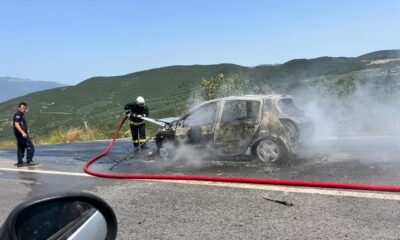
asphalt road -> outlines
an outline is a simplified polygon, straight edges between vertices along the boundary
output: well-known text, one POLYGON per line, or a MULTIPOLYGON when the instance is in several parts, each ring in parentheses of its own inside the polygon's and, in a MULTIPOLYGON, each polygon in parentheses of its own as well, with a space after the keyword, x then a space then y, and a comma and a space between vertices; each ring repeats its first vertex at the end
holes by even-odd
MULTIPOLYGON (((0 222, 4 221, 9 212, 19 203, 34 196, 57 191, 84 191, 93 193, 105 199, 113 208, 117 215, 119 227, 118 239, 376 239, 400 239, 400 193, 394 193, 349 190, 308 188, 246 184, 220 183, 181 181, 162 181, 111 179, 96 178, 83 174, 82 164, 109 145, 107 140, 95 142, 37 146, 35 160, 39 161, 39 167, 15 168, 15 149, 0 152, 0 222)), ((186 160, 178 159, 167 161, 160 159, 148 159, 145 153, 141 159, 127 159, 110 171, 110 167, 129 153, 131 145, 129 141, 118 141, 108 155, 92 168, 108 172, 129 173, 185 174, 290 179, 400 185, 400 161, 397 157, 400 143, 397 138, 379 137, 358 137, 356 138, 328 139, 318 140, 306 148, 302 156, 283 166, 269 166, 250 160, 222 160, 203 158, 191 149, 183 149, 182 154, 190 157, 186 160)))

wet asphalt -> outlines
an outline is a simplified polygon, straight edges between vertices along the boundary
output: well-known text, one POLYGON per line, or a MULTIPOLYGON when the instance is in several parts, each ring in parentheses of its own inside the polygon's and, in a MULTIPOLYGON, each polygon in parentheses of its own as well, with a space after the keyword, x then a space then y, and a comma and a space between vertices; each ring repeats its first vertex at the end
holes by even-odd
MULTIPOLYGON (((13 207, 24 200, 46 193, 60 191, 84 191, 93 193, 105 199, 116 211, 120 229, 118 239, 293 239, 397 239, 400 234, 400 201, 357 197, 348 197, 326 196, 318 194, 295 193, 288 191, 264 191, 231 187, 220 187, 197 184, 186 184, 138 180, 108 179, 86 176, 83 172, 83 164, 108 146, 111 141, 95 141, 78 143, 36 146, 35 160, 39 162, 39 166, 22 168, 35 170, 82 173, 81 176, 0 170, 0 187, 1 191, 0 208, 0 220, 4 220, 13 207), (291 202, 294 206, 286 206, 265 198, 291 202)), ((216 159, 191 149, 183 151, 181 158, 167 160, 149 156, 148 152, 154 152, 154 146, 149 143, 149 149, 136 156, 131 155, 132 146, 130 140, 118 140, 109 153, 91 166, 93 170, 111 173, 199 175, 289 179, 320 181, 334 181, 355 183, 388 184, 400 185, 400 142, 398 137, 365 137, 329 138, 317 139, 305 147, 301 155, 284 165, 268 165, 249 159, 216 159)), ((16 149, 0 151, 0 168, 14 169, 16 149)), ((386 193, 392 196, 398 193, 386 193)))
MULTIPOLYGON (((400 138, 394 137, 349 137, 347 138, 330 138, 318 139, 306 145, 300 155, 283 164, 266 164, 248 157, 237 159, 227 158, 223 159, 205 155, 203 151, 192 148, 186 148, 179 152, 178 156, 172 159, 162 159, 154 155, 156 148, 153 142, 148 142, 148 149, 133 154, 131 142, 127 140, 118 140, 107 154, 90 166, 91 170, 115 174, 162 174, 185 175, 229 176, 238 177, 291 179, 318 181, 327 181, 357 183, 386 184, 400 184, 400 138)), ((101 152, 109 145, 111 141, 80 142, 78 143, 36 146, 35 160, 39 162, 43 169, 48 168, 63 171, 83 172, 83 164, 101 152)), ((0 157, 15 161, 15 149, 0 151, 0 157)))

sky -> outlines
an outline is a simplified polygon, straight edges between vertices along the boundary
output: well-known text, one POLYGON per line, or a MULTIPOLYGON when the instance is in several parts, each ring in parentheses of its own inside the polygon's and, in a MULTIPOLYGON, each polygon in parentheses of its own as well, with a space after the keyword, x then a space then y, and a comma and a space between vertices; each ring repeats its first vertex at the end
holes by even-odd
POLYGON ((110 1, 94 0, 0 0, 0 77, 8 76, 45 81, 53 81, 69 85, 74 85, 89 78, 97 76, 116 76, 149 69, 174 65, 233 63, 245 66, 255 66, 263 64, 280 64, 292 59, 331 56, 354 57, 377 50, 400 49, 400 1, 394 0, 239 0, 118 0, 110 1))

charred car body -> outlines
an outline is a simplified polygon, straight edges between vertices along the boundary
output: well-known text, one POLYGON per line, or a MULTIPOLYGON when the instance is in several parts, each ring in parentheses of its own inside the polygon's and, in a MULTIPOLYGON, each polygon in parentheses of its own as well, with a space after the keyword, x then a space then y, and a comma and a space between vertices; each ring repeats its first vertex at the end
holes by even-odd
POLYGON ((202 103, 191 110, 181 118, 176 119, 158 132, 156 136, 156 143, 159 154, 163 157, 169 157, 173 152, 174 147, 181 144, 189 144, 198 147, 205 147, 221 156, 229 157, 251 155, 264 162, 284 162, 297 153, 299 147, 304 139, 312 135, 314 127, 310 119, 299 109, 294 104, 291 96, 274 94, 272 95, 250 95, 220 98, 202 103))

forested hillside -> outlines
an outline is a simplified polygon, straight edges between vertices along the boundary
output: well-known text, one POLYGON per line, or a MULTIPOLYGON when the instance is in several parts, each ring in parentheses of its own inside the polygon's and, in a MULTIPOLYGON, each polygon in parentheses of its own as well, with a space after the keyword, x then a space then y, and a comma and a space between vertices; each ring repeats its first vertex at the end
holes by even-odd
POLYGON ((247 67, 230 64, 179 66, 171 66, 133 73, 121 76, 107 77, 96 77, 88 79, 75 86, 71 86, 37 92, 18 98, 7 101, 0 104, 0 139, 13 139, 10 124, 12 115, 16 110, 18 102, 23 101, 28 103, 29 111, 26 115, 30 123, 33 137, 39 142, 43 139, 47 139, 59 131, 74 128, 80 128, 96 130, 98 137, 103 138, 111 137, 113 132, 123 117, 123 105, 133 100, 139 95, 146 98, 152 117, 157 118, 180 115, 193 100, 195 91, 200 87, 203 79, 210 79, 219 74, 226 76, 237 74, 243 79, 249 80, 249 87, 247 93, 253 93, 255 89, 263 89, 266 85, 274 92, 294 95, 298 100, 300 104, 306 104, 315 99, 322 101, 327 93, 331 97, 340 99, 356 93, 360 86, 370 89, 376 96, 377 101, 393 101, 400 87, 400 50, 386 50, 366 54, 355 58, 337 57, 323 57, 312 59, 295 59, 282 64, 274 65, 262 65, 254 67, 247 67))

